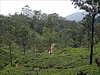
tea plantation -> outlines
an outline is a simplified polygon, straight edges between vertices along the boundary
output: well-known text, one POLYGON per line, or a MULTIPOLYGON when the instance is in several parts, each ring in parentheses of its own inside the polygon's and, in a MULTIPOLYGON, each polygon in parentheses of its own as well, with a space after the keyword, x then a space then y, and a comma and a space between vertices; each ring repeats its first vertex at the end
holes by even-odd
POLYGON ((32 53, 24 55, 26 56, 20 55, 22 56, 17 56, 17 59, 13 60, 12 66, 10 66, 10 63, 7 63, 8 56, 5 56, 4 58, 3 54, 7 54, 7 52, 6 51, 1 49, 0 52, 2 52, 2 54, 0 54, 0 60, 1 60, 3 61, 0 61, 0 67, 3 69, 0 71, 0 75, 99 75, 100 73, 99 68, 96 63, 94 59, 97 55, 98 56, 100 57, 100 43, 98 43, 95 47, 93 54, 93 63, 92 65, 88 64, 91 62, 89 62, 90 56, 90 51, 88 51, 88 49, 83 47, 77 48, 66 48, 62 50, 56 50, 55 48, 55 50, 51 55, 45 52, 43 53, 38 53, 32 54, 32 53), (19 65, 20 66, 16 67, 16 63, 18 63, 19 61, 19 65), (1 59, 5 59, 3 60, 1 59))

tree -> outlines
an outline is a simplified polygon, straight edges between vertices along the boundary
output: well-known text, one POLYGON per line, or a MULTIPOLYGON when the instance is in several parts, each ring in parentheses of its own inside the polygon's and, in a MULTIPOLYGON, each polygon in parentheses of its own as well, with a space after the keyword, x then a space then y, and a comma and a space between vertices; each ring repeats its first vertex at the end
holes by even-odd
POLYGON ((34 12, 33 19, 32 24, 31 22, 31 27, 37 32, 38 32, 42 34, 42 29, 43 25, 40 23, 44 21, 42 21, 41 10, 37 11, 37 10, 32 11, 34 12))
POLYGON ((96 15, 99 14, 100 14, 100 0, 71 0, 72 2, 73 5, 74 3, 75 7, 79 7, 81 9, 85 10, 86 12, 90 12, 89 13, 92 17, 92 24, 91 22, 92 26, 92 35, 91 38, 92 36, 91 45, 90 60, 90 65, 92 65, 92 61, 93 49, 93 44, 94 30, 94 22, 96 18, 96 15))
POLYGON ((42 53, 40 52, 44 52, 44 48, 43 44, 44 44, 42 40, 43 39, 42 36, 38 33, 34 31, 31 31, 30 44, 32 48, 34 53, 38 52, 42 53))
POLYGON ((12 17, 11 19, 12 21, 12 25, 17 29, 15 30, 19 30, 21 27, 22 26, 25 24, 27 24, 29 26, 31 25, 29 24, 32 20, 32 19, 22 14, 19 14, 19 15, 15 13, 12 17))
POLYGON ((95 25, 95 35, 97 36, 96 40, 100 41, 100 23, 99 23, 95 25))
POLYGON ((19 29, 18 34, 18 39, 17 40, 19 43, 20 44, 23 46, 24 54, 25 56, 26 47, 28 44, 30 36, 29 31, 30 28, 28 27, 30 26, 24 25, 19 29))
POLYGON ((69 40, 69 36, 70 36, 67 30, 68 29, 62 29, 59 34, 60 35, 60 39, 59 40, 61 48, 65 48, 68 47, 69 40))
POLYGON ((1 48, 3 41, 3 32, 4 28, 3 25, 5 25, 4 22, 5 20, 3 18, 5 17, 2 15, 0 15, 0 24, 1 22, 0 27, 0 48, 1 48), (1 19, 1 18, 2 18, 3 19, 1 19))
POLYGON ((22 14, 26 15, 28 17, 33 17, 33 12, 30 8, 29 5, 25 5, 22 9, 22 14))
POLYGON ((50 50, 50 56, 51 54, 51 50, 52 52, 51 47, 52 43, 55 43, 57 39, 57 37, 58 37, 56 32, 55 31, 55 26, 53 26, 53 20, 50 15, 49 17, 48 15, 48 18, 46 22, 46 27, 43 28, 43 34, 44 40, 45 40, 47 45, 49 46, 50 50))
POLYGON ((10 52, 10 57, 11 67, 12 65, 12 61, 11 48, 12 41, 14 41, 14 29, 12 28, 11 21, 11 17, 7 17, 5 21, 4 20, 3 31, 3 38, 5 43, 8 44, 10 52))
POLYGON ((78 42, 79 40, 79 46, 82 46, 83 39, 84 37, 83 38, 84 33, 83 35, 83 29, 81 27, 78 32, 77 39, 78 42))
POLYGON ((88 42, 87 40, 88 44, 88 52, 89 50, 89 42, 91 38, 90 37, 91 32, 92 28, 91 24, 92 20, 92 16, 89 14, 87 14, 80 23, 83 27, 83 32, 87 34, 87 38, 88 42))

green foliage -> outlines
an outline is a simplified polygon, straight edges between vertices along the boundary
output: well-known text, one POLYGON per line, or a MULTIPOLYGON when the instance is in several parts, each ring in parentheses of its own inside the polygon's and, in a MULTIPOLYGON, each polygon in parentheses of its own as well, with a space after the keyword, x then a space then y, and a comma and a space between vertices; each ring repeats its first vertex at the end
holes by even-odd
MULTIPOLYGON (((93 64, 91 67, 89 64, 89 50, 86 50, 88 49, 83 47, 87 46, 87 39, 92 39, 86 34, 88 34, 87 31, 89 30, 89 35, 90 33, 91 27, 88 23, 89 22, 90 23, 91 17, 89 17, 85 18, 82 22, 81 24, 73 21, 69 21, 64 18, 65 17, 60 17, 59 14, 56 13, 50 14, 41 13, 41 10, 37 11, 38 10, 31 10, 29 6, 27 5, 22 9, 22 13, 20 14, 16 13, 13 15, 9 15, 9 17, 1 15, 0 16, 0 62, 0 75, 37 75, 37 70, 39 75, 80 75, 84 74, 89 75, 97 75, 99 74, 99 70, 94 60, 93 59, 93 64), (46 52, 44 51, 47 50, 53 42, 57 44, 54 46, 52 55, 50 55, 46 52), (11 67, 10 60, 10 54, 12 55, 12 65, 11 67), (20 66, 16 67, 16 65, 18 62, 20 66), (23 48, 25 54, 23 57, 23 48), (88 20, 88 22, 87 23, 87 18, 88 20), (82 24, 83 22, 83 25, 80 25, 82 24), (86 28, 88 27, 88 30, 86 28), (9 43, 10 45, 10 46, 8 45, 9 43)), ((95 42, 96 40, 93 57, 97 56, 97 54, 100 58, 100 42, 99 44, 100 38, 99 23, 95 23, 95 42)), ((83 9, 87 6, 84 6, 80 9, 83 9)), ((82 6, 80 2, 78 6, 82 6)), ((76 2, 77 5, 79 3, 75 0, 76 2)), ((86 9, 87 11, 92 9, 86 9)), ((90 4, 91 5, 92 4, 88 2, 88 4, 90 4)))
MULTIPOLYGON (((10 62, 9 55, 10 57, 9 52, 5 51, 2 49, 0 49, 0 70, 1 70, 10 63, 10 62)), ((12 58, 13 60, 15 59, 13 58, 12 58)), ((12 56, 14 56, 13 54, 12 56)))
MULTIPOLYGON (((88 22, 88 25, 87 25, 88 27, 87 28, 88 28, 88 30, 89 30, 90 28, 89 28, 89 23, 91 23, 91 25, 92 27, 91 27, 92 30, 91 31, 92 32, 91 35, 93 36, 91 37, 91 53, 90 53, 90 64, 92 64, 92 55, 93 55, 93 42, 95 41, 93 39, 94 39, 94 23, 95 23, 95 20, 97 15, 100 14, 100 1, 99 0, 84 0, 84 1, 83 0, 71 0, 73 5, 74 3, 76 9, 76 7, 79 7, 81 9, 85 10, 86 12, 89 12, 89 14, 88 17, 86 18, 87 19, 86 22, 88 22), (92 17, 90 18, 90 17, 92 17), (90 19, 90 20, 89 19, 90 19), (89 21, 88 20, 89 20, 89 21), (90 21, 90 22, 89 21, 90 21)), ((88 32, 89 33, 89 31, 88 32)), ((89 34, 88 35, 89 35, 89 34)))
MULTIPOLYGON (((99 73, 99 68, 95 62, 95 60, 93 60, 93 65, 89 65, 89 54, 88 50, 85 50, 85 48, 66 48, 59 50, 55 51, 52 55, 47 54, 49 53, 43 52, 45 53, 30 54, 23 56, 20 57, 13 61, 13 65, 12 67, 14 68, 12 68, 9 66, 10 64, 3 68, 2 72, 1 70, 0 73, 1 75, 5 75, 11 73, 9 74, 25 75, 29 74, 30 75, 32 74, 37 75, 37 70, 38 72, 38 74, 45 75, 59 75, 57 74, 64 75, 75 75, 73 74, 79 75, 83 74, 90 75, 98 75, 99 73), (18 61, 19 62, 19 66, 17 67, 15 67, 15 65, 18 61), (82 55, 82 59, 81 57, 82 55)), ((99 51, 100 47, 98 42, 98 45, 96 46, 98 46, 93 56, 94 56, 94 57, 98 55, 100 57, 99 51)))

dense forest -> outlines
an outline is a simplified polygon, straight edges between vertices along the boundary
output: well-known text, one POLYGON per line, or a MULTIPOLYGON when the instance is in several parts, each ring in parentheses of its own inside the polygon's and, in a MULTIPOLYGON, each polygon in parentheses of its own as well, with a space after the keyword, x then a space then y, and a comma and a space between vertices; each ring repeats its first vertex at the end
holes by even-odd
MULTIPOLYGON (((86 9, 85 10, 90 13, 88 14, 80 21, 79 22, 67 20, 63 17, 59 16, 59 14, 55 13, 50 14, 42 13, 41 9, 40 11, 30 9, 29 5, 26 5, 23 7, 21 12, 17 12, 13 15, 10 14, 6 16, 2 15, 0 15, 0 75, 73 75, 98 75, 100 72, 100 64, 98 60, 100 56, 100 18, 98 15, 95 20, 94 22, 93 17, 97 15, 91 15, 92 10, 86 7, 82 7, 81 2, 80 3, 75 0, 72 0, 73 2, 74 3, 82 9, 86 9), (90 66, 91 62, 90 61, 92 45, 94 45, 93 50, 93 64, 91 65, 90 66), (94 31, 93 32, 93 28, 94 26, 94 31), (93 27, 92 25, 93 23, 94 25, 93 27), (93 36, 92 38, 92 34, 94 34, 93 36), (91 12, 88 11, 90 10, 91 12), (95 61, 94 59, 95 56, 95 61)), ((87 4, 91 4, 87 0, 87 4)), ((99 6, 98 4, 99 8, 100 10, 100 4, 99 6)))

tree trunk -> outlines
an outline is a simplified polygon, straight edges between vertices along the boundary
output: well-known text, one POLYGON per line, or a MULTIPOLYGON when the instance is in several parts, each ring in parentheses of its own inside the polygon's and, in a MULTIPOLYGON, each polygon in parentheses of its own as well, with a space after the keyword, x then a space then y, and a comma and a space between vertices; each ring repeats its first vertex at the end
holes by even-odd
POLYGON ((90 65, 92 65, 92 61, 93 49, 93 42, 94 30, 94 23, 95 15, 92 15, 93 19, 92 17, 92 35, 91 46, 90 59, 90 65))
POLYGON ((50 46, 50 56, 51 54, 51 38, 49 38, 50 46))
POLYGON ((10 57, 11 67, 12 65, 12 61, 11 50, 11 43, 9 43, 9 47, 10 53, 10 57))
POLYGON ((80 47, 81 45, 81 37, 80 39, 80 47))
POLYGON ((88 30, 88 52, 89 50, 89 28, 88 30))
POLYGON ((25 54, 25 44, 24 46, 24 56, 25 54))
POLYGON ((24 54, 25 56, 25 44, 23 42, 24 54))
POLYGON ((89 38, 88 40, 88 52, 89 50, 89 38))

